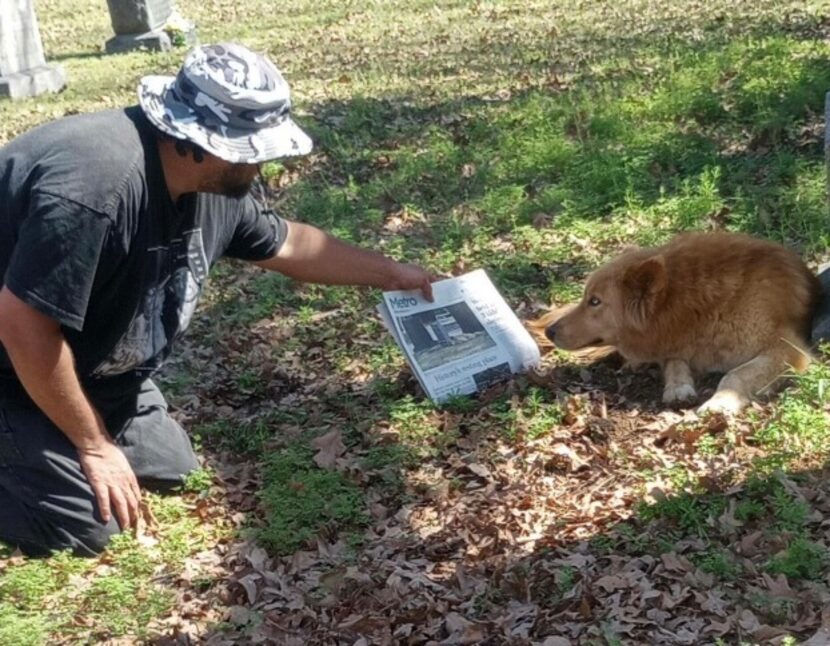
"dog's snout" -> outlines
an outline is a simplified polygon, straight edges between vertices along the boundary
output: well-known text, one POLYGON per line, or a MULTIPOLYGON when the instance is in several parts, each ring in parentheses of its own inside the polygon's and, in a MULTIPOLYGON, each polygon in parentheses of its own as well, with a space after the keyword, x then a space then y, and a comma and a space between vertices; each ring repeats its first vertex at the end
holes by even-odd
POLYGON ((550 325, 545 328, 545 335, 551 342, 555 341, 555 339, 557 324, 555 323, 550 325))

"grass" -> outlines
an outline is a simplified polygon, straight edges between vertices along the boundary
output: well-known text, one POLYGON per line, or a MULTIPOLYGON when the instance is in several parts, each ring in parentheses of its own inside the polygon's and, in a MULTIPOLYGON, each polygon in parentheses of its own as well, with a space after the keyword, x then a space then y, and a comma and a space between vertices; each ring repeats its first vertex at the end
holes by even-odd
POLYGON ((288 555, 306 546, 324 531, 332 537, 355 530, 365 525, 368 519, 365 512, 362 490, 338 472, 319 469, 312 464, 312 453, 307 447, 307 443, 299 443, 268 456, 263 467, 263 477, 267 484, 259 494, 268 517, 267 524, 256 532, 257 539, 273 553, 288 555))
POLYGON ((814 363, 806 373, 797 377, 798 388, 786 391, 779 399, 776 413, 756 434, 757 440, 771 449, 770 453, 772 457, 779 456, 784 461, 795 456, 808 459, 812 456, 823 456, 826 450, 829 431, 825 409, 828 399, 827 386, 830 382, 830 369, 826 363, 814 363))
MULTIPOLYGON (((114 537, 104 559, 100 561, 73 557, 66 551, 46 559, 23 560, 0 571, 0 643, 18 646, 90 639, 97 641, 121 635, 132 635, 141 640, 149 635, 154 621, 168 612, 175 599, 175 594, 163 584, 163 578, 179 571, 185 559, 223 537, 220 532, 210 531, 189 514, 185 502, 176 498, 166 498, 145 494, 151 509, 161 526, 156 540, 148 544, 127 533, 114 537)), ((197 471, 190 486, 202 486, 203 475, 197 471)))
POLYGON ((503 399, 493 405, 492 410, 492 417, 500 429, 500 434, 510 440, 514 441, 519 438, 530 440, 537 439, 546 435, 553 429, 562 423, 565 414, 561 404, 556 397, 550 390, 529 386, 522 401, 503 399))
POLYGON ((673 535, 678 537, 683 535, 700 536, 707 537, 718 515, 724 511, 724 502, 719 496, 705 497, 693 494, 684 493, 677 495, 671 495, 652 505, 643 505, 640 510, 639 517, 647 522, 657 519, 662 520, 673 535))
MULTIPOLYGON (((821 137, 824 94, 830 85, 830 44, 815 35, 827 17, 818 2, 665 3, 627 0, 608 12, 601 6, 569 1, 434 2, 393 0, 370 3, 297 1, 289 14, 259 2, 239 7, 223 0, 181 1, 178 8, 197 23, 202 41, 239 40, 272 54, 291 82, 298 119, 315 139, 316 152, 309 158, 268 165, 264 170, 277 210, 385 252, 448 273, 484 266, 510 304, 518 306, 573 300, 591 269, 627 244, 657 244, 679 230, 720 228, 753 233, 787 243, 815 264, 830 243, 821 137)), ((323 538, 357 540, 366 524, 369 493, 395 510, 413 494, 410 475, 457 450, 457 441, 479 436, 519 447, 552 440, 585 403, 518 379, 512 390, 491 400, 461 399, 438 410, 421 397, 397 350, 371 312, 377 295, 359 290, 298 285, 278 276, 247 273, 235 262, 217 266, 189 343, 209 349, 210 362, 184 361, 165 376, 166 392, 176 402, 197 391, 204 403, 225 402, 226 409, 197 414, 191 428, 204 450, 221 451, 261 463, 255 535, 273 554, 288 554, 323 538), (315 468, 308 441, 336 426, 358 462, 353 475, 315 468)), ((776 479, 783 472, 817 468, 827 460, 826 365, 819 362, 780 396, 771 415, 748 420, 749 438, 704 434, 697 455, 718 461, 745 441, 758 450, 738 492, 730 496, 704 488, 683 464, 659 472, 673 488, 664 499, 640 506, 630 528, 595 544, 636 554, 658 551, 687 537, 710 541, 697 566, 724 581, 741 578, 718 520, 733 501, 736 520, 794 540, 766 563, 767 572, 803 579, 828 570, 810 507, 776 479), (643 537, 640 527, 652 523, 663 532, 660 545, 643 537)), ((125 540, 114 545, 105 570, 62 556, 10 565, 0 572, 0 643, 44 643, 71 632, 70 615, 83 614, 96 637, 146 636, 146 625, 169 611, 174 600, 153 582, 158 569, 172 571, 208 541, 191 510, 155 501, 165 537, 153 549, 125 540), (67 582, 76 575, 89 583, 70 596, 67 582)), ((182 51, 102 56, 100 47, 110 34, 106 6, 97 0, 41 0, 37 7, 46 53, 66 68, 71 83, 62 94, 0 105, 0 141, 62 114, 130 104, 142 74, 176 70, 182 51)), ((195 495, 210 487, 211 473, 196 473, 187 487, 195 495)), ((573 587, 574 573, 564 570, 555 594, 573 587)))
POLYGON ((741 566, 735 562, 735 556, 724 550, 715 550, 711 552, 706 553, 698 559, 698 564, 702 571, 712 574, 722 580, 735 580, 741 573, 741 566))
POLYGON ((15 605, 3 603, 0 607, 0 638, 4 644, 11 646, 28 646, 32 644, 39 644, 46 643, 50 630, 50 626, 43 613, 30 613, 19 610, 15 605))
POLYGON ((828 564, 828 552, 826 547, 813 543, 803 537, 798 537, 789 545, 783 554, 772 559, 769 563, 767 569, 771 574, 782 574, 792 579, 820 579, 828 564))

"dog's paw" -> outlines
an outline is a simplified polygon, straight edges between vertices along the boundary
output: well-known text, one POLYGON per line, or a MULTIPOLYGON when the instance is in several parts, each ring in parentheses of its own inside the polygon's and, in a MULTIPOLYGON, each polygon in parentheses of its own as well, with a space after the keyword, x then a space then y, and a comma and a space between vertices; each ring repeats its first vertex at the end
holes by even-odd
POLYGON ((681 383, 670 386, 666 385, 664 388, 662 400, 666 404, 671 404, 681 402, 685 402, 693 400, 697 394, 693 385, 688 383, 681 383))
POLYGON ((714 395, 700 406, 697 410, 697 414, 720 413, 727 415, 734 415, 741 411, 747 404, 748 402, 737 393, 730 390, 724 390, 722 391, 716 391, 714 395))

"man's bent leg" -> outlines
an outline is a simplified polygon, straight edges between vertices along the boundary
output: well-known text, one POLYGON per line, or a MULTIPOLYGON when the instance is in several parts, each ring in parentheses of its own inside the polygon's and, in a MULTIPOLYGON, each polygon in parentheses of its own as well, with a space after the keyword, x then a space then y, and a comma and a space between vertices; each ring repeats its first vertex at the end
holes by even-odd
POLYGON ((90 556, 102 551, 112 535, 120 530, 114 518, 107 523, 102 522, 94 495, 80 466, 76 449, 66 437, 44 414, 31 404, 0 400, 0 540, 21 549, 29 555, 46 555, 52 550, 72 549, 76 554, 90 556))
MULTIPOLYGON (((20 547, 25 553, 35 555, 48 554, 50 550, 69 549, 80 555, 93 555, 103 550, 112 535, 121 531, 114 517, 106 525, 101 519, 96 499, 81 468, 76 449, 62 432, 25 396, 5 397, 0 394, 0 540, 20 547)), ((199 466, 186 433, 167 413, 166 402, 153 383, 147 380, 138 391, 130 393, 90 393, 110 432, 121 446, 141 485, 159 490, 168 490, 182 483, 189 472, 199 466)))

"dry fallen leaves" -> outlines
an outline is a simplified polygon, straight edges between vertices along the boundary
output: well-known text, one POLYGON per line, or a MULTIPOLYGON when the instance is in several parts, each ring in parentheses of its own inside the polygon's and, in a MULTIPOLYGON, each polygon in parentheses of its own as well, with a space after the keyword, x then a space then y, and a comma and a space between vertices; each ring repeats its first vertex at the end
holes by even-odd
POLYGON ((316 464, 321 468, 330 470, 334 468, 338 458, 345 453, 346 448, 342 441, 342 436, 339 429, 335 429, 313 440, 312 445, 317 451, 313 459, 316 464))

